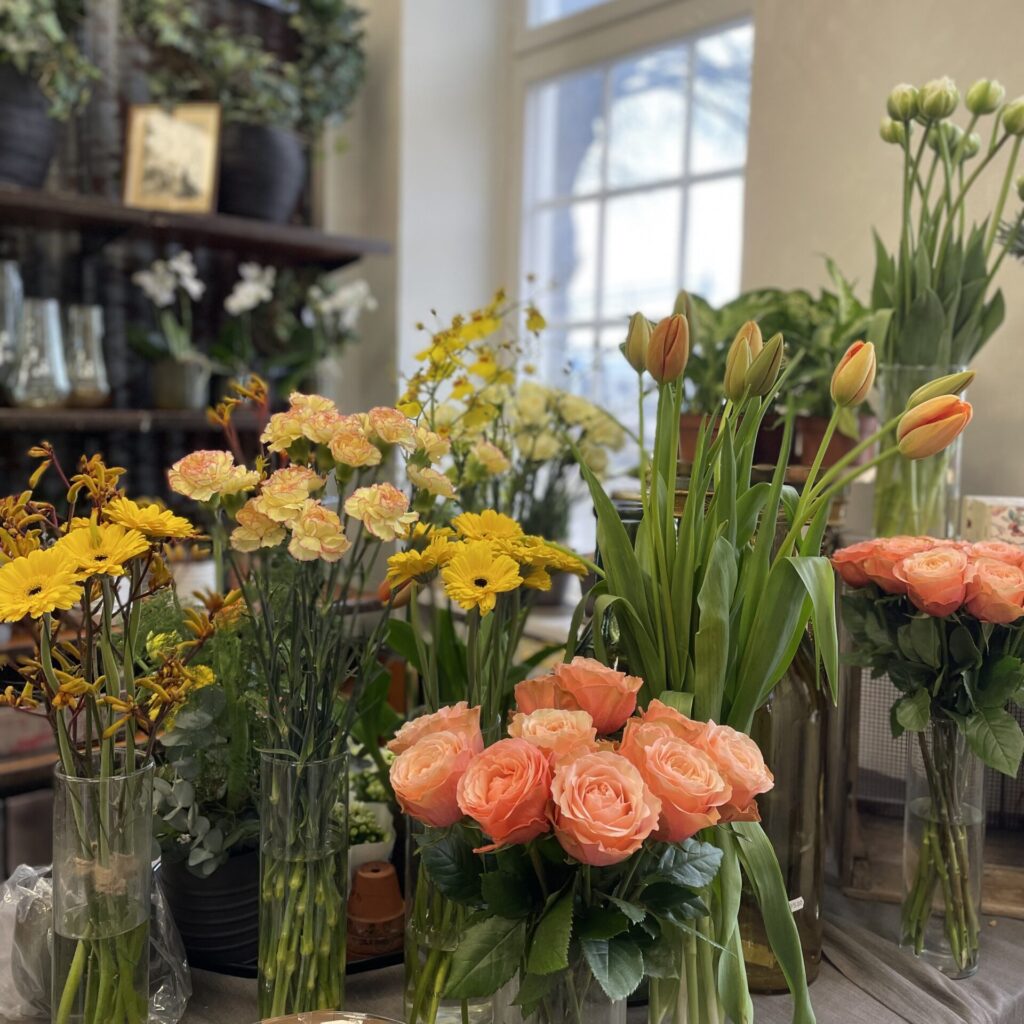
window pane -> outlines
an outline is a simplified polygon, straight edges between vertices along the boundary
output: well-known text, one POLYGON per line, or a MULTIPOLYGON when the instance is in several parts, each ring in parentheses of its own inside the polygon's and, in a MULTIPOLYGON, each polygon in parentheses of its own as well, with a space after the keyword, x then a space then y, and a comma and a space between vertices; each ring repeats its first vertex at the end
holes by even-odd
POLYGON ((612 187, 633 185, 682 176, 684 163, 687 48, 682 45, 656 51, 616 65, 612 69, 609 129, 608 183, 612 187))
POLYGON ((695 47, 694 110, 693 114, 691 172, 702 173, 741 166, 745 162, 749 114, 751 65, 753 42, 753 26, 746 24, 698 40, 695 47))
POLYGON ((739 290, 741 263, 744 183, 742 177, 737 176, 693 185, 690 190, 688 205, 689 221, 687 234, 685 287, 701 296, 714 305, 735 297, 739 290))
POLYGON ((598 204, 596 199, 539 210, 530 220, 525 251, 528 257, 523 270, 536 275, 546 316, 553 322, 594 320, 596 304, 598 235, 598 204))
POLYGON ((604 89, 605 75, 603 70, 589 70, 556 79, 533 87, 528 97, 526 139, 526 195, 534 202, 560 196, 573 196, 595 191, 599 189, 604 131, 604 89))
POLYGON ((540 378, 553 385, 593 398, 593 385, 596 357, 594 338, 595 332, 593 327, 563 327, 548 328, 543 334, 540 361, 540 378))
POLYGON ((609 0, 530 0, 528 12, 528 26, 533 27, 570 16, 584 10, 609 2, 609 0))
POLYGON ((602 285, 602 318, 607 319, 629 315, 639 309, 654 319, 670 312, 676 294, 679 271, 681 188, 674 187, 607 199, 604 253, 604 279, 602 285))

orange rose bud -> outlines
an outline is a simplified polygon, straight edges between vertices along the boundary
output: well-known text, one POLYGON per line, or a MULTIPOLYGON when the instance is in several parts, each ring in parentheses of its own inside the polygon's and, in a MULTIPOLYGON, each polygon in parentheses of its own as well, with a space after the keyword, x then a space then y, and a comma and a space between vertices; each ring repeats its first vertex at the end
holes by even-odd
POLYGON ((849 347, 836 367, 831 380, 831 397, 838 406, 843 407, 858 405, 864 401, 874 382, 876 370, 876 359, 874 346, 871 342, 855 341, 849 347))
POLYGON ((970 422, 974 411, 971 404, 951 394, 930 399, 904 413, 897 426, 897 440, 900 453, 907 458, 914 460, 926 458, 944 450, 958 437, 970 422))
POLYGON ((652 333, 646 357, 646 369, 659 384, 671 383, 682 377, 689 355, 689 327, 685 316, 678 313, 661 320, 655 327, 652 333))

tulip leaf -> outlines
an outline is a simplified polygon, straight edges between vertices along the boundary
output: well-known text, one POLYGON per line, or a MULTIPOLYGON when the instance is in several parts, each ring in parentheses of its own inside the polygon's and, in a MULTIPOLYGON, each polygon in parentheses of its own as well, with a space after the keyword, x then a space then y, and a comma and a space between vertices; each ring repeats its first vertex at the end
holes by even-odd
POLYGON ((737 580, 737 554, 730 540, 720 536, 715 540, 697 600, 700 612, 699 627, 694 639, 695 693, 695 716, 703 721, 720 719, 730 652, 730 620, 737 580))
MULTIPOLYGON (((837 700, 839 671, 838 638, 835 610, 835 574, 828 559, 820 556, 799 556, 787 560, 802 582, 811 603, 811 615, 816 647, 821 661, 824 665, 834 704, 837 700)), ((788 664, 782 664, 782 671, 788 668, 788 664)))
POLYGON ((967 717, 965 730, 968 744, 978 757, 987 765, 1012 778, 1017 775, 1024 752, 1024 734, 1015 718, 1003 708, 981 708, 967 717))
POLYGON ((490 996, 510 980, 517 971, 525 952, 526 938, 526 923, 522 920, 511 920, 499 917, 488 917, 467 927, 452 955, 451 967, 444 993, 446 997, 460 1000, 490 996))
POLYGON ((614 1001, 623 1000, 635 991, 643 979, 644 965, 642 953, 636 943, 625 934, 606 940, 583 940, 580 944, 587 962, 594 976, 607 996, 614 1001))

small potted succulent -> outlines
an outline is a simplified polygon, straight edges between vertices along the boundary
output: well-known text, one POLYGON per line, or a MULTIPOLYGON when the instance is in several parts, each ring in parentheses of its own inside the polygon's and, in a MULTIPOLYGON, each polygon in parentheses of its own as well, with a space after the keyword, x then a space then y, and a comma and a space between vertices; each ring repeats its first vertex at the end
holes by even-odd
POLYGON ((38 189, 44 182, 56 143, 56 122, 65 120, 88 99, 90 84, 100 73, 85 57, 72 38, 74 28, 81 15, 80 4, 66 0, 10 0, 0 5, 0 140, 0 181, 38 189))
POLYGON ((219 211, 278 222, 290 219, 306 180, 305 144, 314 140, 327 120, 344 115, 360 87, 364 72, 362 14, 345 0, 298 0, 288 8, 288 59, 264 48, 262 40, 224 25, 210 25, 201 8, 187 0, 127 0, 124 11, 127 31, 148 49, 147 77, 150 91, 155 101, 170 104, 201 100, 221 103, 222 112, 219 211))

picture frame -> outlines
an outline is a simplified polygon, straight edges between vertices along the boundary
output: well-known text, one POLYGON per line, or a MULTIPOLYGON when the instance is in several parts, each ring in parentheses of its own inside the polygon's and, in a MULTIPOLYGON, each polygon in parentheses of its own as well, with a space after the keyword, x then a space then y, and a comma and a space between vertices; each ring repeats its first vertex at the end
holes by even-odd
POLYGON ((168 108, 157 104, 132 104, 128 113, 124 180, 124 202, 127 206, 173 213, 210 213, 216 208, 221 116, 221 109, 218 103, 187 103, 168 108))

